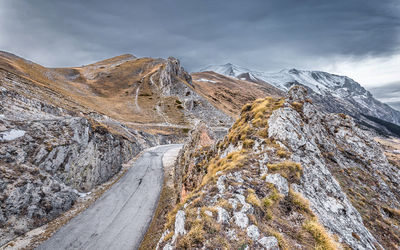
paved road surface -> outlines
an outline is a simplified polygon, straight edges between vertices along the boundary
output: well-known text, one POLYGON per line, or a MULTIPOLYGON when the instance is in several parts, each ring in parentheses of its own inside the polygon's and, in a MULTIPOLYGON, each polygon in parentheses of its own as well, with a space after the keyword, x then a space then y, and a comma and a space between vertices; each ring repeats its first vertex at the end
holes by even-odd
POLYGON ((74 218, 67 224, 58 231, 48 240, 38 247, 38 249, 49 249, 53 250, 70 249, 116 249, 120 250, 127 249, 137 249, 146 231, 154 213, 163 182, 163 173, 162 158, 165 153, 171 149, 175 149, 182 145, 167 145, 157 147, 149 150, 142 155, 122 178, 115 184, 98 200, 89 208, 74 218))

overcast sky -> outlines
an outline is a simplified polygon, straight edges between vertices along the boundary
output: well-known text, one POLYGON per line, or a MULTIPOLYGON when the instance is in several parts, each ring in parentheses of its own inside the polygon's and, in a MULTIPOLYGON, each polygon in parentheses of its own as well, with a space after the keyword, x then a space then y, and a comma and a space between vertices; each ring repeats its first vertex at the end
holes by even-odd
POLYGON ((252 69, 271 72, 286 68, 312 69, 347 75, 368 87, 381 85, 400 81, 400 0, 301 0, 239 0, 151 0, 147 1, 89 0, 58 0, 0 0, 0 50, 5 50, 49 67, 76 66, 93 62, 129 52, 137 56, 165 57, 172 56, 179 58, 186 69, 193 71, 211 64, 222 64, 230 62, 252 69))

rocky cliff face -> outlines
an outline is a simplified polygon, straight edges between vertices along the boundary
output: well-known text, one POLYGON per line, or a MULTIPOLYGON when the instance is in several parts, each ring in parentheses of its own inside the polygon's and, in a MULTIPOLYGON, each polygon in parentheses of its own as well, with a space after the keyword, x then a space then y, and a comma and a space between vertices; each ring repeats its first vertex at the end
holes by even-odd
POLYGON ((372 138, 370 133, 359 128, 350 117, 342 114, 329 114, 319 111, 306 94, 306 89, 296 86, 290 90, 286 99, 267 98, 258 100, 251 104, 244 106, 240 117, 233 126, 225 138, 217 143, 208 143, 204 145, 194 142, 206 137, 204 127, 195 134, 189 145, 198 145, 192 152, 189 146, 181 152, 179 166, 182 171, 182 193, 180 202, 169 215, 165 231, 157 247, 164 249, 183 248, 251 248, 282 249, 305 248, 334 249, 344 247, 356 249, 378 249, 382 248, 395 249, 399 247, 400 199, 399 185, 400 177, 400 167, 389 163, 380 147, 372 138))
POLYGON ((161 67, 158 73, 159 75, 159 86, 164 96, 172 96, 177 97, 180 103, 182 103, 183 110, 187 116, 192 117, 192 122, 195 126, 200 121, 204 122, 213 127, 229 126, 233 123, 233 119, 228 115, 213 106, 204 98, 197 93, 195 87, 192 83, 192 78, 180 65, 180 61, 171 57, 167 59, 164 67, 161 67))

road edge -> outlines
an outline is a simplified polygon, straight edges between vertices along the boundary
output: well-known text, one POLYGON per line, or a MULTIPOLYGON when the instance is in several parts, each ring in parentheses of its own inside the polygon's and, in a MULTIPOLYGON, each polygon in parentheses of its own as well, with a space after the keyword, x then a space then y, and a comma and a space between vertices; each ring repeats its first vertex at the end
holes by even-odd
POLYGON ((178 197, 174 185, 174 175, 176 163, 176 160, 183 145, 179 148, 179 149, 174 161, 169 165, 165 164, 164 159, 165 155, 172 149, 168 150, 163 157, 163 181, 163 185, 158 199, 157 206, 153 215, 152 219, 142 240, 139 247, 139 250, 155 249, 158 242, 164 230, 164 226, 166 221, 166 215, 175 205, 178 197))

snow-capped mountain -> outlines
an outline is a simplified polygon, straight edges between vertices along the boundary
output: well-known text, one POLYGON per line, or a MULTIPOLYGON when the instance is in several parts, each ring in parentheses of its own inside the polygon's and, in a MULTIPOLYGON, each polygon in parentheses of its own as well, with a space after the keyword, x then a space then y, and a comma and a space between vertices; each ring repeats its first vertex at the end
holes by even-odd
POLYGON ((323 104, 327 111, 332 112, 341 112, 349 114, 356 117, 362 117, 362 115, 369 115, 395 124, 400 125, 400 112, 381 102, 374 98, 371 93, 364 88, 358 83, 349 77, 336 75, 320 71, 312 71, 292 69, 287 69, 274 73, 270 73, 250 70, 243 67, 229 63, 224 65, 206 67, 201 71, 211 71, 228 76, 260 83, 265 82, 273 85, 282 90, 286 91, 295 84, 304 85, 311 93, 313 100, 323 104))

